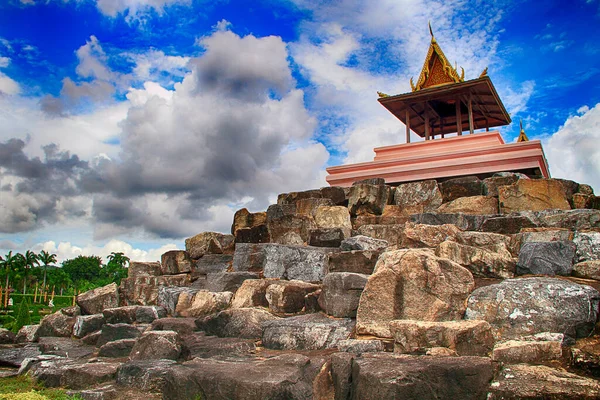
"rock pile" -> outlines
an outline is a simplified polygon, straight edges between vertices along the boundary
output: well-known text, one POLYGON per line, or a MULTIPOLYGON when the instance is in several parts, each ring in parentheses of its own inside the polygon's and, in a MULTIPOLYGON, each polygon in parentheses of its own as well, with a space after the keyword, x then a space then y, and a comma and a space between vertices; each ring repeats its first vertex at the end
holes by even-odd
POLYGON ((14 373, 28 373, 47 386, 64 386, 88 399, 136 398, 193 399, 409 399, 600 398, 600 338, 596 329, 600 300, 600 202, 589 186, 559 179, 531 179, 519 174, 501 173, 483 180, 473 177, 407 183, 392 187, 377 179, 358 182, 349 188, 332 187, 282 195, 266 212, 252 213, 245 209, 236 212, 230 235, 206 231, 186 240, 186 251, 167 251, 157 263, 131 262, 128 279, 79 295, 76 306, 45 317, 39 326, 27 326, 15 337, 0 331, 0 365, 14 367, 14 373))

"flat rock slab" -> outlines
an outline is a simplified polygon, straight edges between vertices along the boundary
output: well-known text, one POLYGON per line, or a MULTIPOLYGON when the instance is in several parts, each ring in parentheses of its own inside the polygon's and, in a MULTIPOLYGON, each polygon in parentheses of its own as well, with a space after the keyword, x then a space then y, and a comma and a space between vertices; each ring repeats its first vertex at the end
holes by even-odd
POLYGON ((77 303, 81 309, 82 314, 86 315, 100 314, 105 308, 118 307, 119 301, 118 286, 114 283, 112 283, 103 287, 91 290, 77 296, 77 303))
POLYGON ((337 347, 338 341, 348 339, 356 323, 351 319, 346 318, 342 319, 327 318, 324 314, 318 313, 270 321, 263 323, 263 336, 262 340, 264 347, 272 349, 289 350, 317 350, 337 347))
POLYGON ((315 398, 313 385, 326 361, 322 358, 309 358, 305 356, 296 354, 288 354, 262 360, 258 359, 221 360, 207 359, 197 359, 171 368, 165 379, 166 383, 163 392, 163 399, 167 400, 220 399, 258 400, 269 399, 303 400, 315 398))
POLYGON ((499 343, 494 347, 492 355, 492 360, 509 364, 529 363, 528 364, 542 363, 555 360, 559 360, 562 356, 562 342, 553 340, 547 341, 538 341, 529 340, 525 341, 510 341, 499 343))
POLYGON ((456 399, 486 399, 489 384, 495 372, 490 359, 482 357, 431 357, 400 355, 395 355, 387 353, 366 353, 359 357, 355 358, 352 363, 352 373, 351 378, 353 399, 417 399, 421 400, 456 399))
POLYGON ((479 231, 485 219, 490 216, 476 215, 471 215, 460 213, 437 213, 425 212, 427 213, 413 214, 410 218, 411 222, 418 224, 437 225, 451 224, 464 231, 479 231))
POLYGON ((575 258, 576 247, 572 242, 560 241, 555 241, 551 242, 533 242, 525 243, 521 248, 516 268, 517 275, 533 274, 554 276, 555 275, 569 276, 572 272, 575 258))
POLYGON ((117 383, 124 386, 137 388, 141 390, 153 392, 161 392, 165 384, 165 378, 168 374, 170 369, 177 365, 176 361, 163 359, 161 360, 136 360, 127 362, 119 366, 117 373, 117 383))
POLYGON ((115 380, 119 363, 99 362, 87 363, 75 362, 63 359, 54 361, 45 361, 38 363, 31 368, 30 373, 37 381, 41 382, 47 387, 65 387, 71 389, 83 389, 98 384, 115 380))
POLYGON ((149 331, 143 333, 137 340, 131 351, 130 358, 132 360, 157 360, 164 359, 177 360, 181 353, 182 349, 179 336, 176 331, 149 331))
POLYGON ((98 353, 98 357, 120 358, 129 356, 136 342, 136 339, 120 339, 122 340, 117 340, 106 343, 99 348, 98 353))
POLYGON ((196 319, 192 317, 188 318, 164 318, 158 319, 152 322, 152 330, 171 330, 176 332, 180 334, 180 335, 189 334, 197 330, 195 320, 196 319))
POLYGON ((595 326, 600 299, 600 293, 596 290, 589 286, 581 285, 557 278, 541 278, 532 278, 510 279, 497 284, 486 286, 475 290, 468 299, 465 319, 482 320, 488 321, 492 325, 496 339, 518 339, 523 336, 544 332, 551 332, 562 333, 573 338, 588 336, 595 326))
POLYGON ((500 372, 495 380, 490 386, 490 392, 487 399, 491 400, 510 399, 559 399, 563 400, 598 399, 600 395, 600 383, 595 380, 545 366, 535 366, 523 364, 505 366, 500 372))
POLYGON ((193 334, 182 336, 182 351, 185 359, 202 358, 211 358, 215 357, 220 358, 248 356, 255 353, 256 349, 255 340, 251 339, 229 338, 222 338, 215 336, 206 336, 204 332, 194 332, 193 334))
POLYGON ((214 315, 197 320, 196 324, 199 330, 205 331, 208 335, 212 335, 222 337, 234 337, 250 339, 259 339, 262 335, 262 328, 261 324, 266 321, 278 320, 279 318, 263 309, 251 308, 237 308, 222 311, 214 315))
POLYGON ((26 358, 32 358, 42 354, 37 344, 27 344, 25 345, 0 345, 0 367, 9 367, 16 368, 20 367, 23 362, 26 358))
POLYGON ((233 264, 234 271, 263 272, 264 278, 275 278, 313 282, 322 281, 327 272, 327 255, 340 249, 305 246, 291 246, 276 244, 249 244, 243 243, 237 245, 234 255, 233 264))
POLYGON ((78 339, 51 337, 41 337, 39 340, 39 347, 42 354, 46 354, 55 355, 63 357, 67 357, 72 359, 85 358, 91 355, 95 351, 95 347, 87 344, 78 339))

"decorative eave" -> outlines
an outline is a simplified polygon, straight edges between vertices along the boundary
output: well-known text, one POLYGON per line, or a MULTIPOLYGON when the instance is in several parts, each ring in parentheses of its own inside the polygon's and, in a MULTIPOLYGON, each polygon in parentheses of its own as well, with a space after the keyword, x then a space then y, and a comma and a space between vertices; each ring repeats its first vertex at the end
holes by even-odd
POLYGON ((431 37, 431 41, 425 61, 416 85, 415 85, 411 77, 410 84, 413 92, 426 88, 431 87, 454 83, 459 83, 464 81, 464 70, 461 66, 462 73, 458 74, 457 69, 453 67, 438 44, 433 33, 430 24, 429 26, 431 37))

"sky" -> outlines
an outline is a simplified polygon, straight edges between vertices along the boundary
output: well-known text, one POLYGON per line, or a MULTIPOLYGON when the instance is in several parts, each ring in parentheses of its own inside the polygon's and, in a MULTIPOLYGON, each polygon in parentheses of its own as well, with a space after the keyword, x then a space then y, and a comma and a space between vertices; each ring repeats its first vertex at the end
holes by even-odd
POLYGON ((500 130, 507 143, 518 137, 518 120, 522 120, 529 138, 541 140, 553 176, 589 184, 600 191, 600 0, 501 0, 490 2, 479 0, 335 0, 0 0, 0 253, 29 250, 54 252, 62 260, 80 255, 105 255, 119 250, 134 260, 156 261, 167 250, 184 248, 184 239, 204 231, 229 232, 235 210, 264 211, 279 193, 324 187, 327 166, 372 160, 374 147, 404 142, 404 125, 377 102, 377 91, 393 94, 410 92, 409 78, 418 78, 430 41, 428 22, 448 59, 465 70, 465 79, 476 79, 485 67, 514 123, 500 130))

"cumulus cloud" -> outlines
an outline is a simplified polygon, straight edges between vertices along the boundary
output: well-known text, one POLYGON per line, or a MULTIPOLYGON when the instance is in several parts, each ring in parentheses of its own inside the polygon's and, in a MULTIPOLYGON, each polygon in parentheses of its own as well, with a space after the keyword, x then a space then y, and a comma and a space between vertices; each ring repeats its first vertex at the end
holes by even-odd
POLYGON ((127 12, 130 19, 131 18, 135 18, 144 13, 150 10, 154 10, 159 13, 162 13, 167 6, 180 4, 181 5, 190 4, 192 0, 96 0, 97 8, 105 15, 112 17, 114 17, 121 13, 127 12))
POLYGON ((19 94, 21 90, 20 86, 17 82, 1 72, 0 73, 0 95, 8 95, 10 96, 19 94))
POLYGON ((544 149, 553 177, 569 179, 592 185, 597 194, 600 190, 600 148, 597 144, 600 140, 600 103, 591 108, 586 106, 579 108, 579 115, 575 115, 568 118, 563 126, 554 134, 543 140, 544 149))

